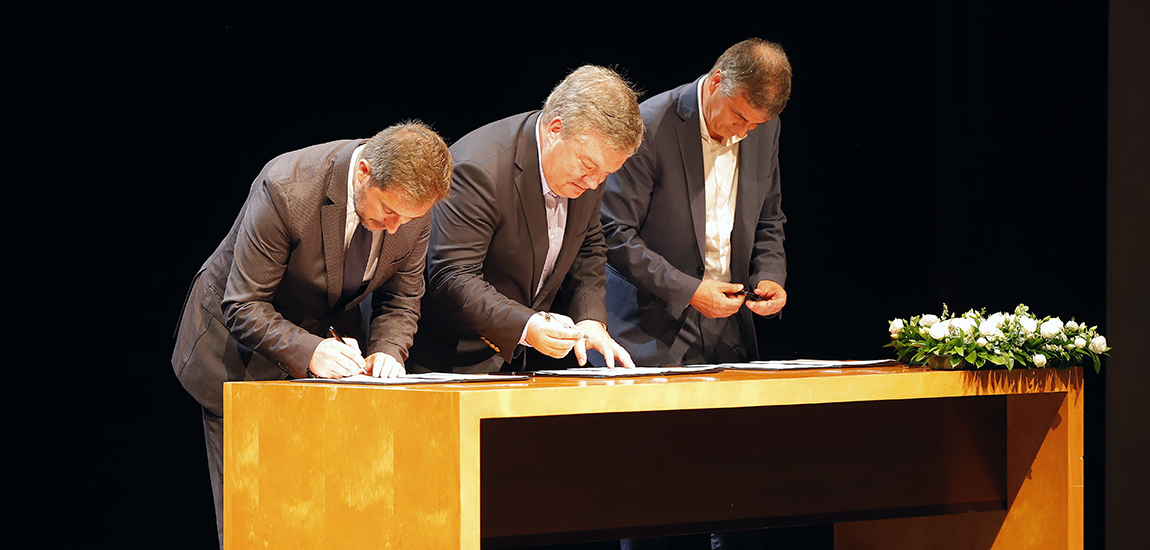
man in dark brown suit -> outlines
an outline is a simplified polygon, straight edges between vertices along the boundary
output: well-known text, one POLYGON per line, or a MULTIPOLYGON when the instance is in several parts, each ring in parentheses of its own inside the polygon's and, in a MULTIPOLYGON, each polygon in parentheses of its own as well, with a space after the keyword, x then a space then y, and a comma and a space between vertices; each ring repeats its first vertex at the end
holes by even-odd
POLYGON ((452 171, 451 155, 440 137, 421 123, 405 123, 385 129, 369 140, 335 141, 284 154, 270 161, 255 179, 247 199, 229 233, 195 276, 181 316, 172 362, 177 378, 202 407, 217 519, 222 546, 222 387, 228 380, 267 380, 308 377, 337 378, 362 372, 377 376, 400 375, 417 326, 432 205, 448 195, 452 171), (329 326, 348 337, 342 342, 329 336, 329 326), (370 324, 360 306, 370 296, 370 324))

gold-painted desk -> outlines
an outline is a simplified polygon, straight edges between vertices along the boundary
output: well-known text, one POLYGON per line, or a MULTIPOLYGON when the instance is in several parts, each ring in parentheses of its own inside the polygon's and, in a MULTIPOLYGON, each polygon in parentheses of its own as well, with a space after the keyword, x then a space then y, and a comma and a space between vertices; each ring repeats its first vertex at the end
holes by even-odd
POLYGON ((480 549, 567 540, 585 540, 799 524, 835 523, 835 548, 1074 549, 1082 548, 1082 369, 950 372, 901 367, 812 371, 748 372, 609 380, 559 379, 387 387, 283 382, 242 382, 225 384, 224 535, 227 549, 480 549))

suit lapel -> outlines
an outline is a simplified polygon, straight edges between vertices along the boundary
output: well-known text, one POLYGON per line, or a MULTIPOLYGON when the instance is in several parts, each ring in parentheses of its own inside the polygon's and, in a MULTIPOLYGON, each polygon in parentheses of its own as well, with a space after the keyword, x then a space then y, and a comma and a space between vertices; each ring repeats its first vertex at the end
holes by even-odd
POLYGON ((352 154, 362 141, 351 143, 337 151, 333 159, 333 164, 328 173, 325 185, 327 201, 321 208, 321 223, 325 270, 327 275, 328 301, 329 308, 334 306, 339 299, 342 292, 343 266, 346 251, 344 242, 345 238, 345 227, 347 207, 347 177, 352 154))
POLYGON ((676 128, 681 157, 683 161, 692 221, 700 258, 705 258, 706 189, 702 161, 702 149, 700 119, 701 114, 698 109, 697 81, 682 88, 678 100, 677 112, 683 120, 676 128))
POLYGON ((520 171, 514 179, 532 248, 531 284, 528 290, 528 299, 532 299, 546 260, 548 248, 546 213, 543 196, 540 174, 538 144, 536 137, 536 128, 539 115, 535 114, 528 117, 521 130, 517 145, 515 162, 520 171))

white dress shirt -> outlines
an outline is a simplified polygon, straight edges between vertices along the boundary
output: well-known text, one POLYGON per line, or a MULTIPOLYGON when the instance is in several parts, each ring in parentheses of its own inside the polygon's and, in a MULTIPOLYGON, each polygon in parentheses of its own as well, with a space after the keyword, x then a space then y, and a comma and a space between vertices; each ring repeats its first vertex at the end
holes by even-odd
MULTIPOLYGON (((540 278, 535 292, 536 296, 552 273, 564 239, 568 206, 568 199, 553 193, 547 182, 543 169, 543 164, 541 154, 541 145, 540 124, 536 124, 537 155, 539 162, 539 170, 547 220, 548 251, 540 278)), ((525 326, 519 343, 527 346, 526 335, 529 327, 543 320, 539 315, 533 315, 525 326)))
POLYGON ((703 114, 702 94, 706 79, 701 79, 697 86, 697 96, 699 111, 705 181, 705 238, 704 279, 731 282, 730 260, 731 252, 730 237, 733 226, 738 184, 738 157, 740 137, 736 135, 719 142, 710 137, 703 114))

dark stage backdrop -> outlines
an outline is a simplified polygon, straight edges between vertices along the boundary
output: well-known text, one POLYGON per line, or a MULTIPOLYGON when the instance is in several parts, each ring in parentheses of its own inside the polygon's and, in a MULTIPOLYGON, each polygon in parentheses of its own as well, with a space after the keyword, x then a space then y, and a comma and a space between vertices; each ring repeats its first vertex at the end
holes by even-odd
MULTIPOLYGON (((1105 309, 1107 3, 1098 1, 1001 2, 904 0, 879 3, 847 2, 716 4, 693 10, 657 2, 644 9, 592 2, 511 10, 423 2, 405 10, 384 5, 240 7, 229 1, 37 15, 45 30, 26 37, 29 105, 42 106, 25 165, 49 167, 28 190, 66 195, 44 209, 63 218, 36 238, 69 244, 66 268, 52 270, 43 283, 59 299, 50 312, 31 321, 61 332, 44 344, 69 351, 62 368, 77 381, 46 392, 20 390, 28 439, 41 465, 26 476, 28 509, 43 510, 32 523, 47 548, 78 540, 125 547, 207 548, 215 538, 198 405, 180 387, 169 366, 172 335, 189 280, 229 229, 253 178, 267 160, 283 152, 334 139, 367 137, 395 121, 416 118, 432 124, 450 143, 483 123, 541 106, 548 91, 570 70, 586 62, 616 67, 650 96, 700 76, 727 46, 752 35, 783 43, 794 67, 793 97, 782 117, 781 160, 787 228, 789 302, 782 320, 764 322, 762 348, 768 357, 886 358, 887 321, 942 308, 1008 310, 1023 301, 1036 313, 1102 325, 1105 309), (70 24, 48 31, 57 16, 70 24)), ((1101 540, 1101 376, 1087 374, 1087 548, 1101 540)))

